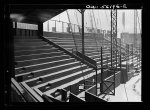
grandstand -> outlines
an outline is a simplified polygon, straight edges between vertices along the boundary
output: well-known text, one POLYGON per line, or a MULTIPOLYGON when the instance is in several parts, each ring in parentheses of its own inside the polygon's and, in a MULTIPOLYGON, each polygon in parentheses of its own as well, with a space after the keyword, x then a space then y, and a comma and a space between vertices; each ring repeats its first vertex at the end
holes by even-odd
MULTIPOLYGON (((89 10, 84 9, 79 10, 73 9, 69 11, 69 9, 28 9, 24 10, 18 9, 12 9, 10 15, 9 19, 11 23, 12 34, 10 35, 13 40, 12 40, 14 48, 13 54, 14 54, 12 63, 13 65, 13 70, 11 74, 11 102, 109 102, 107 96, 111 95, 115 95, 115 90, 120 84, 124 84, 129 81, 136 74, 141 73, 141 42, 140 44, 135 41, 129 44, 123 42, 122 38, 118 38, 114 26, 113 28, 108 25, 109 29, 105 29, 100 28, 98 21, 102 17, 99 15, 96 16, 96 12, 89 10), (53 17, 60 17, 62 13, 66 13, 65 18, 67 15, 68 22, 55 19, 53 17), (25 20, 20 16, 24 14, 25 20), (24 20, 17 21, 20 17, 24 20), (73 16, 72 12, 73 10, 75 14, 73 16), (83 14, 84 18, 80 16, 83 14)), ((109 10, 108 12, 114 13, 118 11, 115 10, 109 10)), ((112 25, 116 22, 111 21, 112 25)), ((134 34, 136 37, 137 31, 134 34)))

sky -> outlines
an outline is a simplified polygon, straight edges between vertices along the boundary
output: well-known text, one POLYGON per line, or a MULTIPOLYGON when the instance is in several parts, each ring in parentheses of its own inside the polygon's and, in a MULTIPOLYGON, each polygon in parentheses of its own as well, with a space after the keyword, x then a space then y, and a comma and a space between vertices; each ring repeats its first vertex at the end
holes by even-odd
MULTIPOLYGON (((86 9, 84 15, 84 21, 85 26, 89 27, 93 27, 104 30, 110 30, 111 28, 111 21, 110 10, 108 9, 96 9, 90 10, 92 9, 86 9)), ((118 9, 117 12, 117 28, 118 36, 116 37, 120 37, 120 33, 123 32, 133 33, 134 31, 134 10, 132 9, 128 9, 122 10, 124 9, 118 9), (125 29, 123 28, 122 19, 122 13, 125 12, 125 29)), ((50 21, 53 20, 63 21, 68 23, 71 22, 73 24, 77 24, 81 25, 81 15, 79 11, 75 9, 67 9, 69 10, 65 11, 62 13, 49 20, 49 30, 51 30, 52 26, 53 28, 55 24, 54 21, 50 21)), ((139 33, 141 28, 141 18, 142 10, 140 9, 136 10, 138 11, 137 28, 137 33, 139 33)), ((62 31, 62 26, 61 22, 57 22, 56 24, 57 28, 58 31, 62 31)), ((47 31, 48 25, 48 21, 46 23, 45 21, 43 28, 44 26, 44 31, 47 31)), ((66 27, 67 27, 67 24, 63 25, 66 27)), ((77 30, 77 25, 76 28, 77 30)))

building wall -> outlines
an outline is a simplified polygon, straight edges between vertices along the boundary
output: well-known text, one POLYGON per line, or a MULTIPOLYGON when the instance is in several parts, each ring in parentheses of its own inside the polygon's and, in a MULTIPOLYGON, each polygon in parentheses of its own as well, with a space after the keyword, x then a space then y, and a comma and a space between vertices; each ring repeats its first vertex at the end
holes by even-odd
MULTIPOLYGON (((135 39, 135 37, 133 33, 121 33, 121 40, 126 44, 133 44, 135 39)), ((140 45, 141 43, 141 35, 139 34, 137 34, 137 45, 140 45)))

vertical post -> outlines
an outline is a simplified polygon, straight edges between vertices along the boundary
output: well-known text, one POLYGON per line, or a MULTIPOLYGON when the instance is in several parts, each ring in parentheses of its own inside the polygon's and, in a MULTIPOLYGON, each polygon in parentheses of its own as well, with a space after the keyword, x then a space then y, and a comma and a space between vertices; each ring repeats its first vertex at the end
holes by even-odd
POLYGON ((138 56, 137 57, 137 68, 140 66, 138 65, 139 63, 139 50, 137 45, 138 56))
POLYGON ((101 83, 100 88, 101 93, 103 93, 103 82, 104 84, 103 79, 103 63, 102 50, 102 46, 101 49, 101 81, 100 85, 101 83))
POLYGON ((109 58, 107 53, 107 65, 109 68, 108 61, 109 58))
POLYGON ((121 57, 121 38, 120 41, 120 72, 121 70, 121 64, 122 66, 121 57))
POLYGON ((141 46, 138 47, 140 47, 139 50, 139 54, 140 66, 141 64, 141 46))
POLYGON ((48 21, 47 24, 48 22, 47 27, 49 33, 49 19, 48 21))
POLYGON ((136 49, 137 43, 137 10, 134 10, 134 46, 136 49))
POLYGON ((75 32, 75 23, 74 25, 74 34, 75 32))
POLYGON ((114 82, 113 81, 114 85, 114 96, 115 94, 115 74, 116 70, 115 72, 116 69, 114 67, 113 74, 114 72, 113 76, 114 82))
POLYGON ((111 12, 111 68, 112 66, 112 42, 113 44, 112 37, 113 37, 112 34, 112 9, 111 12))
POLYGON ((131 48, 132 56, 132 65, 133 63, 133 44, 131 44, 131 48))
POLYGON ((55 21, 55 33, 56 31, 56 19, 55 21))
POLYGON ((128 44, 126 44, 126 65, 127 73, 129 71, 128 68, 128 59, 129 61, 128 52, 128 44))
POLYGON ((82 9, 81 8, 82 21, 82 54, 84 55, 85 54, 84 49, 84 11, 86 10, 82 9))
MULTIPOLYGON (((129 43, 128 46, 128 63, 130 59, 129 58, 129 43)), ((129 71, 129 64, 128 66, 128 73, 129 71)))
POLYGON ((114 38, 115 36, 116 42, 116 70, 117 68, 117 9, 116 11, 116 22, 115 22, 116 24, 115 29, 116 27, 115 31, 116 31, 114 38))
POLYGON ((116 48, 118 47, 116 46, 117 45, 117 10, 116 9, 113 9, 111 10, 111 67, 112 67, 112 57, 114 56, 113 53, 116 53, 114 51, 116 51, 115 46, 116 46, 116 48), (116 44, 116 45, 115 45, 116 44))
POLYGON ((128 46, 128 73, 129 71, 129 59, 130 61, 129 56, 129 43, 128 46))
POLYGON ((64 22, 62 22, 62 32, 64 32, 64 22))
POLYGON ((17 22, 13 22, 15 23, 14 34, 16 37, 17 33, 17 22))
POLYGON ((97 79, 97 67, 96 69, 96 97, 98 95, 97 92, 97 82, 98 84, 97 79))
POLYGON ((43 36, 43 24, 44 23, 40 22, 38 24, 38 34, 39 38, 41 36, 43 36))
POLYGON ((66 23, 68 24, 67 31, 68 34, 70 30, 70 23, 66 23))

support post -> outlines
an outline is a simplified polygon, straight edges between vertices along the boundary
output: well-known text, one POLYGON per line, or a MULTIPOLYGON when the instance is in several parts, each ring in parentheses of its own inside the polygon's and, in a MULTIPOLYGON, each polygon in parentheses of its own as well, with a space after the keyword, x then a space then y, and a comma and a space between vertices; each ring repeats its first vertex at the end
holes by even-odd
POLYGON ((43 24, 44 23, 40 22, 38 24, 38 36, 43 36, 43 24))
POLYGON ((111 12, 111 68, 112 66, 112 42, 113 44, 112 36, 113 38, 112 33, 112 9, 111 12))
MULTIPOLYGON (((116 18, 115 24, 114 28, 115 26, 114 32, 115 30, 115 36, 114 36, 116 40, 116 70, 117 68, 117 9, 116 11, 115 15, 116 14, 115 18, 116 18)), ((114 81, 115 83, 115 80, 114 81)))
POLYGON ((128 73, 129 71, 129 59, 130 61, 129 56, 129 43, 127 47, 128 47, 127 51, 128 51, 127 55, 128 53, 128 73))
POLYGON ((62 32, 64 32, 64 22, 62 22, 62 32))
POLYGON ((74 25, 74 34, 75 32, 75 23, 74 25))
POLYGON ((98 90, 97 86, 97 82, 98 84, 97 79, 97 67, 95 71, 96 71, 96 96, 98 95, 97 92, 97 88, 98 90))
POLYGON ((82 9, 81 10, 82 22, 82 54, 84 55, 85 54, 84 49, 84 11, 86 10, 82 9))
POLYGON ((14 32, 15 37, 17 34, 17 22, 14 22, 15 25, 14 32))
POLYGON ((101 93, 103 93, 103 82, 104 84, 103 77, 103 63, 102 50, 102 46, 101 49, 101 81, 100 85, 101 83, 100 88, 101 93))
POLYGON ((48 22, 47 27, 49 33, 49 19, 48 21, 47 24, 48 22))
POLYGON ((121 38, 120 41, 120 71, 122 71, 121 68, 122 64, 121 57, 121 38))
POLYGON ((55 33, 56 31, 56 19, 55 21, 55 33))

